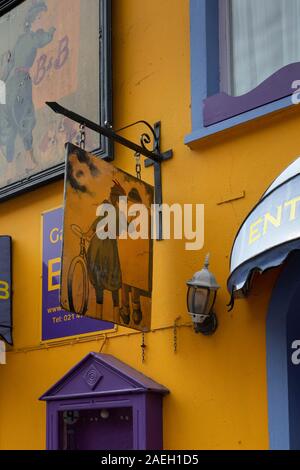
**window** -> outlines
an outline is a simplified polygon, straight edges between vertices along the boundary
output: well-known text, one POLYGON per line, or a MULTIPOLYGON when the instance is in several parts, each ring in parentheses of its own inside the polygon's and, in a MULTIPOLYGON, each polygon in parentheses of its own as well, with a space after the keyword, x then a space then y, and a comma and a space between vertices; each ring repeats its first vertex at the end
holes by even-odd
POLYGON ((221 51, 224 55, 223 65, 220 69, 221 75, 221 89, 231 95, 238 96, 249 92, 258 86, 265 80, 282 68, 300 60, 300 27, 299 23, 300 13, 300 0, 223 0, 220 4, 220 36, 224 23, 227 28, 228 39, 221 46, 221 51))
POLYGON ((133 449, 133 408, 120 407, 111 408, 97 408, 74 410, 70 410, 59 412, 59 450, 131 450, 133 449))
POLYGON ((300 25, 298 24, 300 16, 300 0, 190 0, 191 10, 191 48, 192 70, 192 111, 193 133, 185 139, 187 143, 282 108, 292 105, 291 96, 293 92, 292 83, 300 77, 300 25))

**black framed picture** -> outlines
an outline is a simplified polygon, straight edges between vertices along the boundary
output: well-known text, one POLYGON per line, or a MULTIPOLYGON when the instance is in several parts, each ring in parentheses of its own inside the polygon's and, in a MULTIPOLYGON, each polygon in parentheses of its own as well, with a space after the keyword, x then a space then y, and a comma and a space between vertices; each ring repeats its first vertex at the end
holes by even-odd
MULTIPOLYGON (((64 117, 55 114, 45 105, 45 101, 55 101, 102 125, 106 125, 112 123, 111 22, 111 0, 33 0, 13 1, 0 1, 0 201, 59 178, 64 172, 65 143, 70 141, 77 145, 80 138, 79 125, 64 117)), ((86 149, 107 160, 113 160, 113 146, 105 137, 86 129, 86 149)))

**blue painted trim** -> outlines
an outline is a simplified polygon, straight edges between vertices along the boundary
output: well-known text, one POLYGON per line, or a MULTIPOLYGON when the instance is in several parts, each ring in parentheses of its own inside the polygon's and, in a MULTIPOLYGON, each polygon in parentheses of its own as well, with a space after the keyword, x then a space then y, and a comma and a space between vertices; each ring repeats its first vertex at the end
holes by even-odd
POLYGON ((219 133, 236 126, 241 125, 250 121, 277 111, 294 106, 291 100, 291 96, 289 96, 268 104, 242 114, 213 125, 206 127, 202 126, 195 130, 190 134, 186 136, 184 141, 187 145, 199 140, 203 139, 215 134, 219 133))
POLYGON ((190 0, 190 26, 191 48, 191 77, 192 99, 192 128, 197 129, 203 127, 203 100, 209 96, 219 92, 219 32, 218 0, 190 0))
POLYGON ((218 123, 212 125, 208 127, 204 127, 203 118, 203 102, 207 97, 220 92, 219 77, 219 5, 218 0, 190 0, 190 38, 191 60, 191 95, 192 117, 192 132, 185 137, 185 144, 190 144, 194 142, 263 116, 276 111, 292 106, 291 97, 287 97, 218 123))
POLYGON ((299 432, 291 426, 290 414, 292 415, 294 411, 290 398, 293 395, 289 391, 289 377, 288 366, 290 359, 288 356, 289 345, 287 342, 288 315, 299 288, 300 280, 300 252, 295 252, 288 260, 280 276, 274 289, 269 307, 267 319, 266 344, 267 348, 267 363, 268 397, 269 429, 270 447, 273 450, 285 450, 293 448, 293 433, 299 435, 299 432))
POLYGON ((206 0, 206 41, 207 49, 206 47, 207 91, 207 96, 211 96, 220 93, 220 75, 219 66, 220 62, 219 57, 220 52, 219 29, 219 0, 206 0))
POLYGON ((206 69, 206 38, 205 34, 206 26, 205 1, 190 0, 190 26, 191 48, 191 82, 192 104, 192 128, 203 127, 203 101, 207 95, 207 78, 205 73, 202 71, 206 69))

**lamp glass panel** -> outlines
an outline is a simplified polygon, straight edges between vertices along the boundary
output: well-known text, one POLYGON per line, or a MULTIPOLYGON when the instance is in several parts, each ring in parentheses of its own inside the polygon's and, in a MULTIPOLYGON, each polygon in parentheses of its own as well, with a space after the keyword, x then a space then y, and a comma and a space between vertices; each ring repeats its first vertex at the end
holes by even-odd
POLYGON ((208 289, 204 288, 196 288, 194 292, 194 308, 193 313, 200 314, 205 314, 206 312, 206 306, 208 301, 209 291, 208 289))
POLYGON ((194 297, 194 293, 195 289, 192 287, 188 287, 187 300, 187 304, 188 310, 190 313, 194 313, 193 308, 194 310, 194 301, 193 303, 194 297))
POLYGON ((209 295, 208 301, 207 303, 206 310, 205 314, 209 314, 211 311, 215 302, 216 296, 216 291, 212 290, 210 290, 209 295))

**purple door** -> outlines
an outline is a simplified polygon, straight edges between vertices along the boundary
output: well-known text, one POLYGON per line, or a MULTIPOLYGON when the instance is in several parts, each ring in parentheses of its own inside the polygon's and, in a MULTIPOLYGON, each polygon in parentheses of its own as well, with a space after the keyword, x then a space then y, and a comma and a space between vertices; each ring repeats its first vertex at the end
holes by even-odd
POLYGON ((59 441, 61 450, 133 450, 133 425, 132 408, 109 408, 66 411, 59 413, 59 441))

